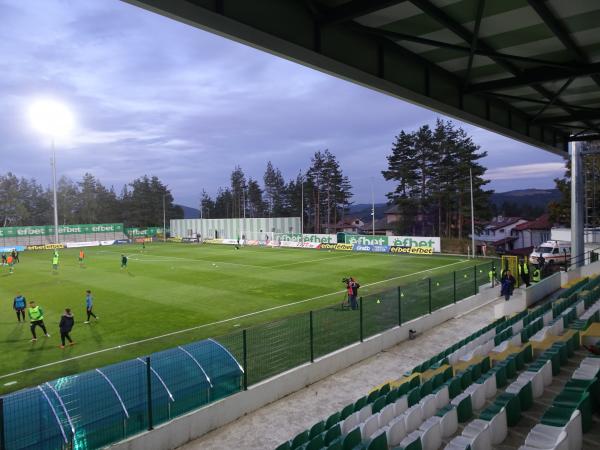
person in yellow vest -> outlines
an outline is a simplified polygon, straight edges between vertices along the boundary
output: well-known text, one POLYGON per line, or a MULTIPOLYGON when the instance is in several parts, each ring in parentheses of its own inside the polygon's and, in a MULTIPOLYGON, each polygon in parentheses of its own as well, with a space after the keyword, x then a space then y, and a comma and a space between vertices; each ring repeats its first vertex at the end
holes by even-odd
POLYGON ((519 262, 518 267, 518 271, 521 278, 524 283, 525 283, 526 287, 530 287, 530 272, 529 267, 527 262, 522 259, 519 262))
POLYGON ((496 271, 495 267, 492 267, 488 273, 489 281, 491 285, 491 287, 494 287, 496 280, 496 271))
POLYGON ((532 282, 535 283, 540 282, 541 280, 541 271, 539 265, 537 268, 536 266, 532 272, 532 282))
POLYGON ((30 321, 31 325, 30 329, 32 334, 31 342, 37 342, 36 331, 36 327, 39 326, 44 333, 46 337, 50 337, 46 329, 45 325, 43 321, 44 317, 42 308, 36 305, 34 301, 30 301, 29 304, 28 314, 30 321))

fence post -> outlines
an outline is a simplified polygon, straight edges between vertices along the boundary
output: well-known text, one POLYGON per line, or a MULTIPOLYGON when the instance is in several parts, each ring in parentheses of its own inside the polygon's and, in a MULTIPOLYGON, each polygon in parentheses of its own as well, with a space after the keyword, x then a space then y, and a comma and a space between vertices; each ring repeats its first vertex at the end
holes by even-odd
POLYGON ((431 278, 428 278, 428 302, 429 314, 433 313, 432 312, 432 283, 431 278))
POLYGON ((455 304, 457 300, 456 289, 456 271, 453 271, 453 301, 455 304))
POLYGON ((5 432, 4 429, 4 410, 3 397, 0 397, 0 450, 6 450, 5 432))
POLYGON ((402 322, 402 307, 401 309, 402 304, 401 300, 402 296, 402 291, 400 286, 398 286, 398 325, 401 326, 402 322))
POLYGON ((477 293, 477 267, 478 266, 474 265, 474 295, 478 294, 477 293))
POLYGON ((243 344, 243 367, 244 371, 243 378, 243 386, 244 390, 248 390, 248 379, 247 350, 247 331, 245 328, 242 332, 243 344))
POLYGON ((309 313, 310 334, 310 360, 312 364, 314 361, 314 348, 313 327, 313 313, 312 309, 309 313))
POLYGON ((151 368, 151 364, 150 357, 146 357, 146 367, 147 389, 147 394, 148 416, 148 429, 149 431, 153 429, 153 416, 152 393, 152 387, 151 368))
POLYGON ((360 299, 359 314, 360 321, 359 319, 360 335, 360 342, 363 342, 363 297, 361 295, 360 299))

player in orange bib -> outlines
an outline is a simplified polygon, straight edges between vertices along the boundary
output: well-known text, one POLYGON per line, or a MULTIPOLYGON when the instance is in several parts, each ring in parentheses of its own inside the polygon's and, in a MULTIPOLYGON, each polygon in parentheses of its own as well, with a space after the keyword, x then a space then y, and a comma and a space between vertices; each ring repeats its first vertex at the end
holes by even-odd
POLYGON ((82 248, 79 252, 79 256, 78 258, 80 267, 83 267, 84 265, 85 254, 83 249, 82 248))
POLYGON ((14 263, 14 259, 12 255, 10 253, 7 257, 7 263, 9 267, 9 273, 11 274, 13 273, 14 263))

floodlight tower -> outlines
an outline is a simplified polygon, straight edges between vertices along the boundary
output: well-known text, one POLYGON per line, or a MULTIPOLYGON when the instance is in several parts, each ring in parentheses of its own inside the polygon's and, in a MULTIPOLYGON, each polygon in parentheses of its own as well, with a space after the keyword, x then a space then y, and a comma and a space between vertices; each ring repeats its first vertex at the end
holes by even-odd
POLYGON ((55 243, 59 243, 58 222, 57 188, 56 171, 56 163, 55 140, 60 137, 65 137, 69 134, 73 127, 74 121, 71 111, 63 104, 51 99, 41 99, 36 101, 31 105, 29 113, 31 122, 34 128, 43 135, 50 138, 51 142, 52 157, 53 196, 54 218, 54 227, 55 243))

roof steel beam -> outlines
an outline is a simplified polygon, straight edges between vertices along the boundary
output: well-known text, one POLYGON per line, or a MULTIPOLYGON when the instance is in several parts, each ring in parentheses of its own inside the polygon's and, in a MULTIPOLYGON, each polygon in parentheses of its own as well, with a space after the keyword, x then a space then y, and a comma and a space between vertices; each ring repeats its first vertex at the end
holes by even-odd
POLYGON ((516 88, 533 84, 537 84, 587 76, 595 74, 600 74, 600 63, 593 63, 572 71, 563 69, 553 68, 541 68, 524 71, 514 77, 500 79, 471 85, 468 89, 469 92, 482 92, 516 88))
POLYGON ((589 111, 582 111, 574 112, 567 116, 557 116, 545 117, 538 119, 537 123, 544 123, 551 124, 563 122, 566 123, 584 121, 596 120, 600 120, 600 109, 589 111))
POLYGON ((394 5, 402 3, 408 0, 352 0, 324 12, 318 17, 318 21, 323 25, 329 25, 341 23, 349 21, 394 5))

